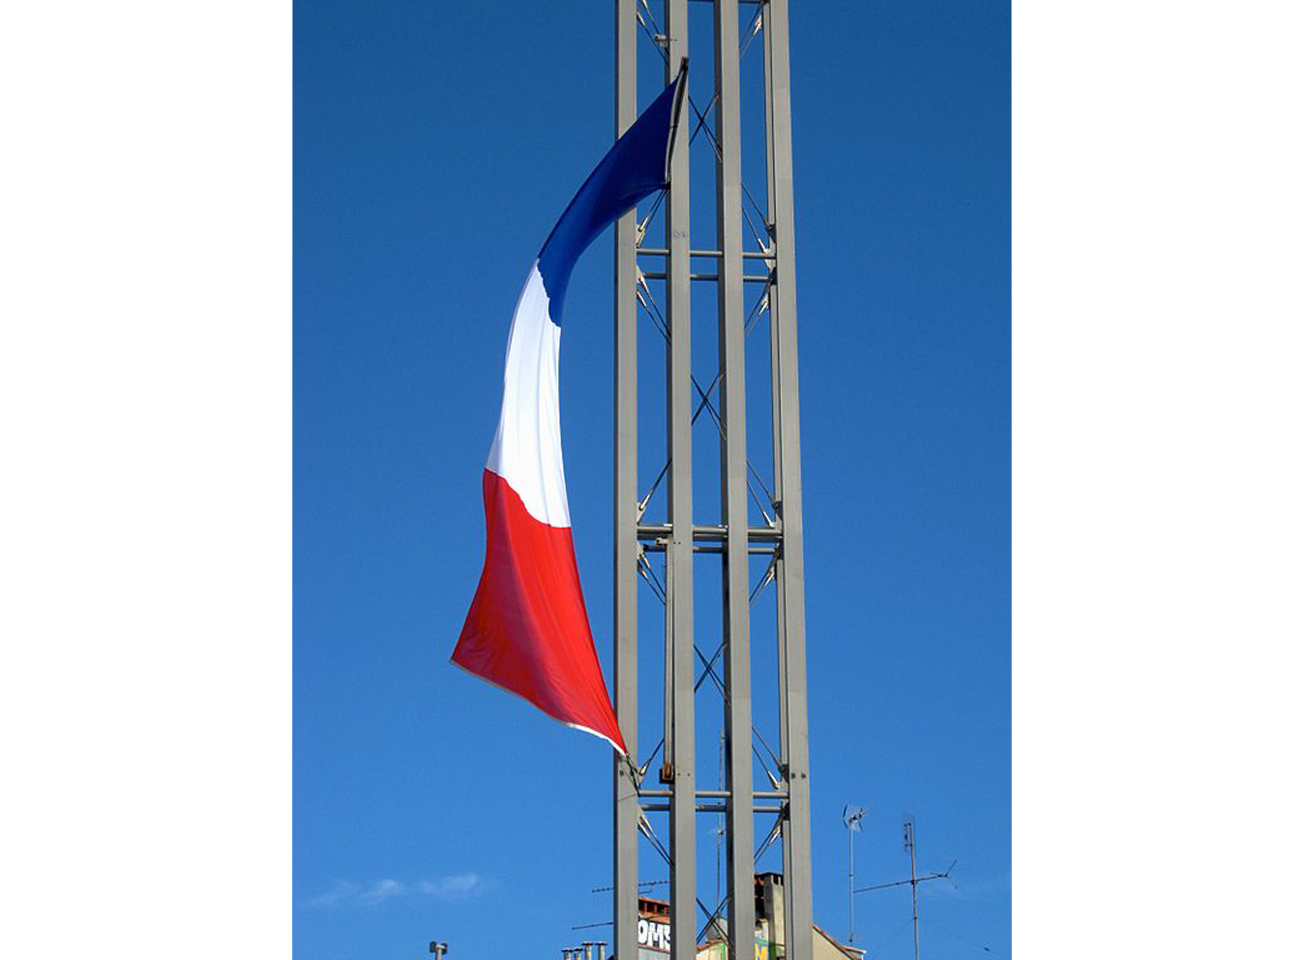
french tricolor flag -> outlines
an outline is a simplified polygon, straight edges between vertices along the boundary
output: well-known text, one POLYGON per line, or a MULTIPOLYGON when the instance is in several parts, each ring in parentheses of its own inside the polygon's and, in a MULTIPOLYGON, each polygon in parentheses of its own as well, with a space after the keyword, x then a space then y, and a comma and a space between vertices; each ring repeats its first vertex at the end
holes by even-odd
POLYGON ((574 553, 561 449, 558 366, 565 293, 577 258, 607 226, 668 182, 669 157, 686 84, 686 60, 675 79, 614 145, 577 192, 539 252, 517 304, 508 343, 500 421, 482 478, 488 543, 481 580, 451 660, 458 665, 507 691, 520 695, 557 720, 608 740, 622 755, 625 751, 589 626, 574 553))

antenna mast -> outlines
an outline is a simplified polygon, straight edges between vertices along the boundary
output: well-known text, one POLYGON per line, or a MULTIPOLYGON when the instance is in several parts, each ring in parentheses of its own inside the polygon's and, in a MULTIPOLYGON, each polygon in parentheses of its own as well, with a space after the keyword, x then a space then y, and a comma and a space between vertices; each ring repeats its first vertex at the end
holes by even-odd
POLYGON ((909 879, 876 884, 854 890, 853 893, 868 892, 910 884, 912 893, 912 918, 914 929, 915 960, 920 959, 918 892, 918 886, 923 883, 939 879, 950 879, 951 874, 958 861, 953 861, 945 872, 935 872, 922 876, 917 875, 917 865, 915 831, 913 817, 906 817, 903 828, 904 848, 910 854, 911 874, 909 879))
POLYGON ((916 867, 916 849, 913 818, 907 818, 904 824, 904 839, 905 849, 909 852, 911 868, 911 881, 914 941, 914 960, 920 960, 920 951, 918 918, 918 882, 916 867))
POLYGON ((849 919, 849 925, 848 944, 854 944, 855 937, 854 902, 854 834, 861 831, 861 822, 866 812, 863 807, 844 806, 843 821, 848 830, 849 852, 848 893, 849 919))

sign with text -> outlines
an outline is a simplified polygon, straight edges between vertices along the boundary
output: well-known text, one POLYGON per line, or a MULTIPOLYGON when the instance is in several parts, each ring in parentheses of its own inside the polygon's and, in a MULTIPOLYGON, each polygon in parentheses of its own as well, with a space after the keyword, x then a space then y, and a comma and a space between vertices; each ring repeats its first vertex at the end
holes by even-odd
POLYGON ((640 947, 659 952, 670 953, 670 923, 659 920, 639 917, 637 928, 638 943, 640 947))

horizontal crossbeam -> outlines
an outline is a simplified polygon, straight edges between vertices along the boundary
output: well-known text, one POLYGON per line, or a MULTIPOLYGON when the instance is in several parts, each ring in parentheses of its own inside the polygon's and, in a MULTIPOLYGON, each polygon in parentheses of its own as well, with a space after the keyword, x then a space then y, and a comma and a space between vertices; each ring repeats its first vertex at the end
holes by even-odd
MULTIPOLYGON (((727 538, 728 528, 724 525, 709 525, 695 524, 692 529, 694 542, 722 542, 727 538)), ((749 527, 748 532, 748 541, 760 543, 778 543, 782 541, 782 525, 774 527, 749 527)), ((669 524, 637 524, 637 537, 642 540, 650 540, 663 539, 671 535, 672 529, 669 524)))

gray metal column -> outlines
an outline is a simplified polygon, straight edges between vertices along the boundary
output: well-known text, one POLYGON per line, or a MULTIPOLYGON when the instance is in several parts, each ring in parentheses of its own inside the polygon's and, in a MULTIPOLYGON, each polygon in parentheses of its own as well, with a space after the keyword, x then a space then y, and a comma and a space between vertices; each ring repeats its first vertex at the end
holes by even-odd
POLYGON ((729 695, 725 713, 727 815, 728 935, 738 955, 730 960, 750 957, 755 929, 752 754, 752 711, 750 673, 749 558, 743 292, 739 31, 738 0, 715 0, 716 137, 719 145, 716 172, 717 229, 720 253, 717 288, 719 355, 724 374, 721 386, 721 415, 726 429, 721 439, 721 505, 726 532, 722 558, 725 656, 725 685, 729 695))
POLYGON ((774 281, 770 300, 775 418, 774 428, 776 498, 782 524, 782 559, 777 572, 782 757, 789 796, 784 832, 786 960, 813 960, 812 879, 810 837, 809 755, 807 724, 803 544, 794 265, 794 225, 787 0, 771 0, 764 8, 766 75, 766 111, 771 238, 774 251, 774 281))
MULTIPOLYGON (((670 535, 666 550, 667 576, 667 615, 670 619, 673 691, 672 742, 667 744, 667 759, 671 768, 670 828, 671 882, 671 960, 696 960, 695 776, 693 584, 692 425, 689 223, 689 152, 685 136, 673 150, 666 216, 666 246, 669 251, 666 275, 666 316, 670 333, 667 369, 667 429, 670 466, 668 494, 670 535)), ((666 84, 674 78, 682 58, 689 55, 687 0, 664 0, 667 61, 666 84)))
MULTIPOLYGON (((614 705, 619 729, 636 764, 638 755, 637 622, 637 540, 635 506, 637 499, 637 318, 635 296, 635 212, 630 212, 618 221, 615 228, 614 489, 614 705)), ((616 957, 637 958, 638 844, 638 798, 629 763, 614 756, 614 844, 613 941, 616 957)), ((616 0, 616 92, 615 135, 619 138, 637 117, 637 0, 616 0)))

